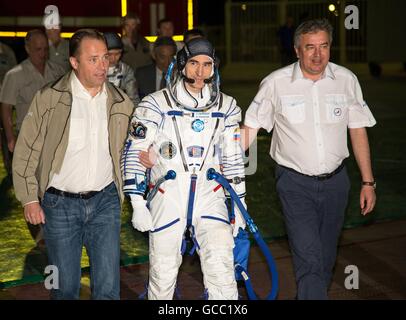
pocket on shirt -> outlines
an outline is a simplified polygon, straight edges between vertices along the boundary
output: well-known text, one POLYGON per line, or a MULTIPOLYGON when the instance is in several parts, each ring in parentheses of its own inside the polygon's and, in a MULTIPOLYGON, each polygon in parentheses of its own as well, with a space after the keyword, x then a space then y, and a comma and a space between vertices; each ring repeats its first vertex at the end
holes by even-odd
POLYGON ((281 96, 282 113, 286 118, 289 122, 293 124, 302 123, 306 120, 305 105, 305 95, 289 95, 287 96, 281 96))
POLYGON ((347 116, 347 111, 346 96, 343 94, 329 94, 325 96, 326 112, 326 119, 328 123, 335 123, 340 122, 345 120, 347 116))
POLYGON ((85 136, 84 132, 85 128, 85 124, 84 119, 79 119, 71 118, 70 122, 69 141, 69 149, 72 150, 79 150, 83 148, 85 144, 85 136))

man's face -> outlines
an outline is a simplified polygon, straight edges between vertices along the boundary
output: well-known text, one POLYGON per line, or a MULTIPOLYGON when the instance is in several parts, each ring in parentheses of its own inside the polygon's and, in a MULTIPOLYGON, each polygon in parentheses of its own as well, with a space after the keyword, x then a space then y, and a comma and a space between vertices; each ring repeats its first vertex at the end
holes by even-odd
POLYGON ((328 33, 324 31, 319 31, 315 33, 308 33, 300 35, 300 43, 299 48, 295 48, 296 53, 300 61, 300 66, 303 73, 305 77, 314 80, 318 80, 323 73, 328 63, 330 56, 330 43, 328 33))
POLYGON ((185 67, 185 73, 186 77, 195 80, 194 83, 185 82, 187 88, 192 92, 197 93, 201 91, 205 84, 204 80, 210 78, 213 68, 213 60, 209 56, 203 55, 198 55, 189 59, 185 67))
POLYGON ((32 36, 31 40, 29 42, 26 46, 26 50, 29 57, 29 58, 34 65, 44 65, 46 62, 48 58, 48 51, 49 47, 47 38, 41 34, 37 34, 32 36))
POLYGON ((112 50, 108 50, 109 66, 109 67, 113 67, 117 65, 120 60, 122 53, 122 49, 110 49, 112 50))
POLYGON ((126 20, 124 23, 123 27, 125 34, 130 35, 137 32, 138 24, 137 20, 133 19, 126 19, 126 20))
POLYGON ((176 53, 176 49, 174 46, 162 45, 160 46, 154 50, 154 54, 153 56, 155 60, 156 66, 162 71, 166 72, 173 58, 176 53))
POLYGON ((165 22, 160 24, 160 27, 158 31, 160 36, 171 37, 174 35, 174 27, 172 22, 165 22))
POLYGON ((76 57, 70 57, 70 61, 73 69, 74 69, 79 80, 86 89, 97 88, 101 87, 105 81, 107 72, 109 65, 109 56, 105 42, 100 40, 88 38, 84 38, 81 43, 76 57))
POLYGON ((56 43, 60 41, 60 31, 62 31, 58 28, 55 28, 51 29, 47 29, 45 30, 49 40, 53 43, 56 43))

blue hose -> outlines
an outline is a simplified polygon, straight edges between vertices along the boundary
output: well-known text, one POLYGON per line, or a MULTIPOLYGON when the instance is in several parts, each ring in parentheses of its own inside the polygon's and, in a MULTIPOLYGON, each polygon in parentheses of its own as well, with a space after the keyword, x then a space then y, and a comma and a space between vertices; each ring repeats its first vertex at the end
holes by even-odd
MULTIPOLYGON (((256 242, 259 246, 265 257, 268 265, 271 276, 272 287, 270 292, 265 299, 270 300, 275 300, 278 292, 278 274, 275 262, 273 257, 268 247, 264 241, 258 229, 253 220, 250 216, 236 193, 227 180, 227 179, 217 172, 211 167, 207 172, 207 179, 216 181, 224 187, 229 193, 232 199, 237 205, 245 220, 249 230, 253 235, 256 242)), ((250 300, 259 300, 253 289, 250 279, 246 270, 240 265, 236 265, 236 271, 242 275, 244 279, 247 290, 247 293, 250 300)))

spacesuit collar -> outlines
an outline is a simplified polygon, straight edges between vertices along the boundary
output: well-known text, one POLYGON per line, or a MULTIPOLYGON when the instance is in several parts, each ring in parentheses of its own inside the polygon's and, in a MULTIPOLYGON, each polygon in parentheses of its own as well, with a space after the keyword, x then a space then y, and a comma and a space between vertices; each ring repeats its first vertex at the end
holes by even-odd
POLYGON ((210 99, 210 89, 207 84, 204 86, 199 94, 195 94, 189 91, 186 87, 184 81, 179 81, 176 86, 176 95, 178 100, 182 105, 186 106, 190 109, 197 108, 201 108, 205 107, 208 103, 210 99))

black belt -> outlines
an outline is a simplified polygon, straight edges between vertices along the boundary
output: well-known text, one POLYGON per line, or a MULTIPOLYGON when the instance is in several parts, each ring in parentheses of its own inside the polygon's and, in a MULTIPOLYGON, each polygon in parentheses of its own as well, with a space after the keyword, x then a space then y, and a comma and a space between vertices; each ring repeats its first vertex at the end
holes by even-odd
POLYGON ((286 166, 278 165, 289 171, 291 171, 297 174, 308 177, 313 178, 320 181, 329 179, 340 172, 344 167, 345 166, 343 162, 339 167, 330 173, 323 174, 319 175, 307 175, 299 172, 286 166))
POLYGON ((89 199, 91 198, 100 192, 101 192, 105 189, 98 191, 92 191, 76 193, 72 193, 56 189, 57 188, 51 187, 45 191, 51 194, 54 194, 59 196, 72 198, 89 199))

